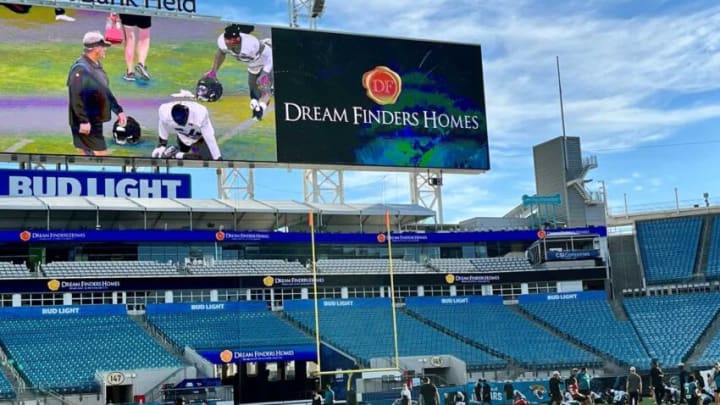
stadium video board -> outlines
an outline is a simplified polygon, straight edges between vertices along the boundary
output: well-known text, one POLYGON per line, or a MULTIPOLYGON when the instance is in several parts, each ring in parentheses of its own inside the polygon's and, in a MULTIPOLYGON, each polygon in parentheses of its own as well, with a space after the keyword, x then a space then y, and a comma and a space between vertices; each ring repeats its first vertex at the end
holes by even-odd
POLYGON ((73 22, 56 19, 53 7, 34 6, 22 14, 7 6, 0 8, 0 49, 4 57, 0 63, 0 158, 21 155, 48 157, 98 157, 103 164, 133 160, 135 165, 146 166, 175 161, 200 162, 207 166, 227 167, 229 163, 263 166, 308 165, 319 167, 351 166, 400 170, 429 169, 476 172, 490 169, 480 46, 353 35, 240 24, 228 30, 229 23, 209 18, 181 19, 152 15, 137 23, 134 15, 113 16, 109 11, 66 8, 73 22), (85 33, 96 30, 117 43, 105 49, 100 59, 112 97, 88 82, 103 82, 94 66, 79 59, 97 39, 85 33), (118 106, 132 119, 127 125, 116 125, 118 106), (143 40, 150 40, 144 65, 138 68, 143 40), (103 126, 82 124, 89 120, 105 121, 103 126), (135 135, 135 122, 140 127, 140 137, 135 135))

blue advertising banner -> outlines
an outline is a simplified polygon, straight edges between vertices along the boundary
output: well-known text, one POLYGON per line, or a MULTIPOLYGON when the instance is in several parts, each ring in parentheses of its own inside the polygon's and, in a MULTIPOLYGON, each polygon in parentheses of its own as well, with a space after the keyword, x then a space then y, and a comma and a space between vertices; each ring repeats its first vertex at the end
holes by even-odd
POLYGON ((441 305, 465 305, 486 304, 503 305, 503 300, 502 296, 460 296, 458 297, 407 297, 405 300, 407 306, 441 305))
POLYGON ((199 354, 209 361, 215 364, 222 364, 244 362, 252 362, 313 360, 317 358, 315 345, 299 345, 297 346, 286 346, 255 348, 247 348, 216 350, 197 350, 199 354))
POLYGON ((0 308, 0 318, 26 318, 47 317, 70 316, 93 316, 126 315, 126 309, 124 305, 83 305, 81 306, 62 306, 40 307, 6 307, 0 308))
POLYGON ((151 314, 185 313, 198 312, 222 312, 239 311, 243 312, 260 311, 267 311, 267 306, 263 301, 253 302, 248 301, 246 302, 219 302, 197 303, 158 304, 148 304, 146 308, 146 313, 151 314))
MULTIPOLYGON (((520 393, 531 405, 547 404, 549 401, 549 392, 548 381, 540 380, 532 380, 530 381, 515 381, 511 382, 514 393, 520 393)), ((505 383, 499 382, 488 381, 491 391, 491 404, 506 404, 504 387, 505 383)), ((464 392, 467 398, 475 399, 473 395, 475 383, 468 383, 465 387, 464 392)))
POLYGON ((556 301, 573 300, 577 301, 582 300, 596 300, 600 299, 604 300, 608 298, 604 291, 588 291, 586 292, 572 292, 562 293, 540 294, 535 294, 521 295, 518 297, 519 303, 540 302, 556 301))
MULTIPOLYGON (((297 232, 244 232, 234 231, 130 230, 57 230, 51 231, 31 230, 18 230, 16 231, 0 231, 0 242, 125 242, 129 241, 144 242, 220 242, 224 243, 237 242, 278 243, 310 243, 310 234, 297 232)), ((533 241, 538 239, 536 230, 520 231, 470 232, 436 233, 407 233, 391 234, 392 243, 411 244, 468 243, 492 241, 496 242, 507 241, 533 241)), ((356 233, 339 234, 335 233, 317 233, 314 240, 319 244, 342 244, 346 243, 369 244, 379 244, 386 243, 385 235, 356 233)), ((591 227, 571 230, 562 230, 563 234, 591 234, 606 235, 606 227, 591 227)))
MULTIPOLYGON (((331 307, 335 309, 344 307, 349 308, 356 308, 360 307, 364 308, 390 306, 390 299, 386 298, 365 298, 361 299, 324 299, 318 300, 318 306, 320 309, 328 307, 331 307)), ((284 308, 287 310, 314 310, 314 300, 290 300, 284 302, 284 308)))
POLYGON ((551 261, 572 260, 579 260, 596 258, 600 256, 599 250, 595 249, 590 249, 588 250, 565 250, 561 251, 549 250, 547 252, 547 260, 551 261))
POLYGON ((531 196, 525 195, 522 196, 522 202, 524 206, 535 205, 542 205, 540 204, 549 205, 561 205, 561 198, 560 194, 556 194, 552 195, 535 195, 531 196))
POLYGON ((38 170, 22 170, 0 169, 0 196, 21 197, 31 197, 90 196, 150 198, 191 198, 191 182, 189 174, 166 174, 70 171, 38 170))

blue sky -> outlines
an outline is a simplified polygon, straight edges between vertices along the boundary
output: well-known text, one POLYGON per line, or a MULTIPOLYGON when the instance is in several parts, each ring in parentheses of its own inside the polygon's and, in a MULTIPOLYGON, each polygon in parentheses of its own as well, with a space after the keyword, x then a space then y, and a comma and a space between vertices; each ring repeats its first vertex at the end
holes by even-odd
MULTIPOLYGON (((709 192, 711 202, 720 201, 719 163, 720 147, 720 6, 714 1, 644 1, 596 0, 554 2, 526 0, 485 1, 473 0, 326 0, 326 10, 317 27, 321 30, 482 44, 491 166, 491 170, 483 175, 444 175, 443 202, 446 223, 478 216, 500 216, 518 204, 523 194, 535 194, 532 160, 532 146, 562 134, 558 96, 555 57, 559 55, 562 75, 567 135, 580 136, 585 156, 596 155, 600 167, 589 173, 591 191, 600 190, 600 179, 606 184, 611 212, 621 212, 626 198, 631 210, 670 207, 676 202, 675 190, 682 206, 702 202, 702 193, 709 192)), ((345 202, 410 202, 407 173, 345 172, 345 202)), ((237 21, 288 26, 287 0, 196 0, 199 12, 237 21)), ((256 170, 256 198, 260 200, 303 200, 302 170, 256 170)), ((214 169, 194 173, 195 197, 217 198, 214 169)))

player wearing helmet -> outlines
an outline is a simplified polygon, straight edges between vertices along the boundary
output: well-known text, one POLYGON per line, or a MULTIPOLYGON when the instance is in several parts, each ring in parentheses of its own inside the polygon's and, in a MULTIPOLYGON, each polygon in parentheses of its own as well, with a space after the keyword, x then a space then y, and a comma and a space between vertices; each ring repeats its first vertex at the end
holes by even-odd
POLYGON ((224 62, 226 55, 230 55, 239 61, 247 64, 248 78, 248 87, 250 91, 250 106, 254 120, 261 120, 272 96, 273 86, 273 60, 271 40, 266 38, 261 40, 250 34, 253 30, 253 26, 237 24, 231 24, 226 27, 224 33, 219 36, 217 40, 218 51, 216 53, 211 70, 205 73, 204 78, 216 79, 217 72, 224 62))
POLYGON ((199 103, 191 101, 181 101, 162 104, 158 111, 159 118, 158 131, 158 145, 152 152, 152 158, 183 159, 221 160, 221 153, 216 140, 214 131, 207 108, 199 103), (169 136, 173 131, 177 137, 177 146, 168 144, 169 136))

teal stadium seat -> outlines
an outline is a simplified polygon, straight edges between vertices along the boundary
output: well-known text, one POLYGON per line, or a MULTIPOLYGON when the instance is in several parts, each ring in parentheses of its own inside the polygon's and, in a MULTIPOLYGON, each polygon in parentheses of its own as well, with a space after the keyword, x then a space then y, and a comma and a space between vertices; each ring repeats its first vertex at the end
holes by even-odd
POLYGON ((649 364, 651 359, 630 321, 618 321, 606 299, 595 299, 593 300, 528 302, 520 304, 522 309, 558 331, 564 333, 623 364, 644 366, 649 364))
POLYGON ((29 318, 3 319, 0 323, 0 340, 5 347, 9 357, 15 361, 16 367, 27 380, 32 387, 59 390, 66 392, 91 392, 97 389, 94 378, 96 370, 120 370, 150 368, 182 367, 180 361, 164 349, 127 316, 111 315, 109 316, 70 316, 55 318, 29 318))
POLYGON ((698 251, 702 222, 702 217, 695 216, 691 217, 675 218, 637 222, 636 227, 638 244, 647 284, 660 284, 674 282, 680 282, 688 280, 692 277, 698 251))
POLYGON ((675 365, 685 360, 720 309, 720 293, 698 293, 694 294, 677 294, 677 295, 628 298, 624 299, 624 306, 631 321, 652 358, 656 358, 666 365, 675 365))
MULTIPOLYGON (((327 342, 350 354, 366 364, 373 358, 393 358, 394 352, 393 325, 389 299, 385 306, 369 307, 320 308, 319 319, 322 340, 327 342)), ((493 369, 506 366, 506 361, 448 335, 398 310, 397 316, 398 351, 400 356, 420 356, 444 354, 452 355, 466 362, 468 369, 473 370, 493 369)), ((316 330, 314 311, 285 308, 285 312, 288 317, 299 323, 312 333, 316 330)))
POLYGON ((603 364, 598 357, 584 350, 580 349, 561 339, 534 324, 526 318, 512 311, 501 304, 475 304, 454 306, 442 305, 424 305, 412 306, 408 303, 408 309, 419 316, 504 355, 513 358, 520 365, 531 368, 556 368, 576 366, 598 366, 603 364))

